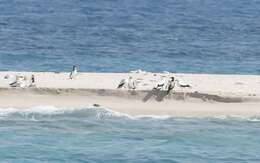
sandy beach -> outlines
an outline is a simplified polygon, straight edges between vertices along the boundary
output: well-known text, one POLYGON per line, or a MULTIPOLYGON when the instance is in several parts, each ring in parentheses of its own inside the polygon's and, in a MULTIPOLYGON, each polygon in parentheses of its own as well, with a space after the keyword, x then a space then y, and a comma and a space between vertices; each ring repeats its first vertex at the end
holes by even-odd
POLYGON ((43 106, 47 105, 61 107, 91 107, 95 104, 100 107, 112 109, 111 110, 132 115, 163 115, 189 117, 226 116, 251 116, 260 115, 260 76, 254 75, 227 75, 193 74, 154 73, 145 72, 135 73, 79 73, 75 79, 69 79, 69 73, 39 72, 0 72, 0 97, 1 95, 0 108, 14 107, 21 108, 36 106, 43 106), (151 90, 162 77, 173 77, 188 84, 193 88, 187 88, 175 87, 171 94, 167 96, 164 92, 158 91, 155 92, 151 90), (9 86, 10 80, 4 79, 6 75, 20 75, 29 78, 33 74, 35 75, 36 87, 28 88, 12 88, 9 86), (121 89, 116 89, 121 79, 130 77, 131 76, 137 81, 137 87, 135 90, 121 89))

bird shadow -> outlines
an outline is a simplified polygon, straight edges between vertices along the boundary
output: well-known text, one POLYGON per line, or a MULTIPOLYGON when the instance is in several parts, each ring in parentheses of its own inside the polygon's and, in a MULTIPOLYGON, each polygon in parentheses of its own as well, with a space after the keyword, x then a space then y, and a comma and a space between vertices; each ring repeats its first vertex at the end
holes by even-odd
POLYGON ((150 91, 146 94, 146 96, 141 100, 144 102, 146 102, 153 97, 155 97, 155 100, 161 102, 159 101, 163 101, 163 100, 168 94, 168 92, 167 91, 163 91, 155 89, 154 89, 150 91))

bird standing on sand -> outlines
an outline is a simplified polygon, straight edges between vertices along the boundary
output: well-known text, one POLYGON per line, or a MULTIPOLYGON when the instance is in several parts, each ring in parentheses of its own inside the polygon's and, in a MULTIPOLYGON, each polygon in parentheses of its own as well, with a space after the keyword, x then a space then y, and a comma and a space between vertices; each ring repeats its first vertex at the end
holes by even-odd
POLYGON ((119 84, 117 88, 117 89, 121 88, 136 89, 136 85, 135 80, 131 77, 127 78, 129 79, 122 79, 119 84))
POLYGON ((167 88, 167 94, 171 93, 169 92, 172 91, 175 86, 175 81, 174 77, 170 77, 172 78, 168 81, 167 88))
POLYGON ((19 86, 18 80, 19 82, 19 76, 17 75, 15 75, 15 77, 14 81, 9 84, 11 87, 15 87, 19 86))
POLYGON ((161 90, 166 90, 167 83, 168 83, 165 78, 166 77, 162 77, 160 81, 155 85, 157 86, 152 89, 161 90))
POLYGON ((117 87, 117 89, 122 88, 124 87, 125 89, 125 87, 128 83, 128 79, 122 79, 117 87))
POLYGON ((71 78, 69 79, 71 79, 75 78, 78 73, 78 71, 77 66, 74 65, 69 77, 71 78))
POLYGON ((23 88, 27 87, 27 82, 26 84, 27 78, 25 75, 23 78, 20 78, 19 83, 20 84, 19 87, 23 88))
POLYGON ((17 74, 15 81, 9 84, 11 87, 19 87, 23 88, 26 87, 26 80, 27 78, 23 76, 18 76, 17 74))
POLYGON ((136 81, 131 77, 129 77, 128 82, 128 89, 136 89, 136 81))
POLYGON ((35 76, 33 74, 31 77, 31 81, 29 85, 29 87, 31 87, 35 86, 35 76))

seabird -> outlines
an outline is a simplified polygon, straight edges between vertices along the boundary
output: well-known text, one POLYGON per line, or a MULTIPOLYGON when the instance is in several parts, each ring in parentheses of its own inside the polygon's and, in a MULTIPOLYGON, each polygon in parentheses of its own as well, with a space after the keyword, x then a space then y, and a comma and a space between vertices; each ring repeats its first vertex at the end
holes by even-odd
POLYGON ((136 89, 136 84, 135 80, 131 77, 127 78, 129 79, 122 79, 119 84, 117 88, 122 88, 122 87, 126 88, 127 87, 129 89, 136 89))
POLYGON ((165 78, 166 77, 162 77, 162 78, 157 84, 155 88, 154 86, 154 89, 161 90, 165 90, 166 84, 167 86, 167 82, 165 78))
POLYGON ((29 85, 26 85, 29 83, 26 83, 27 79, 28 78, 24 77, 20 79, 19 82, 19 87, 24 88, 29 85))
POLYGON ((128 84, 128 79, 122 79, 119 84, 117 88, 118 89, 124 87, 128 84))
POLYGON ((128 88, 131 89, 136 89, 136 81, 131 77, 129 77, 128 82, 128 88))
POLYGON ((174 77, 170 77, 172 78, 168 81, 167 90, 167 94, 169 94, 171 90, 175 87, 175 81, 174 77))
POLYGON ((31 80, 29 86, 30 87, 35 86, 35 76, 33 75, 31 76, 31 80))
POLYGON ((26 78, 22 76, 16 76, 16 77, 15 81, 9 84, 11 87, 25 87, 26 85, 25 80, 26 78))
POLYGON ((70 74, 70 79, 76 78, 75 77, 78 73, 77 66, 74 65, 72 70, 70 74))
POLYGON ((18 80, 19 82, 20 78, 18 75, 16 75, 14 81, 9 84, 11 87, 15 87, 19 86, 18 80))

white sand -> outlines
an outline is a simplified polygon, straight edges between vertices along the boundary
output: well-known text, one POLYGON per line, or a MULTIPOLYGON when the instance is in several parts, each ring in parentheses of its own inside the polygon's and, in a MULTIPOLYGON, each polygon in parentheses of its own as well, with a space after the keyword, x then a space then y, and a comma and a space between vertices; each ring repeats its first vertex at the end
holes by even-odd
POLYGON ((260 115, 260 76, 254 75, 219 75, 197 74, 166 74, 142 73, 138 74, 134 73, 81 73, 73 80, 69 80, 69 73, 31 72, 0 72, 0 98, 0 107, 26 107, 44 105, 48 105, 66 107, 86 107, 91 106, 96 103, 106 108, 132 115, 161 115, 184 116, 204 116, 241 115, 251 116, 256 115, 260 115), (160 80, 161 76, 169 77, 173 76, 182 81, 192 86, 192 89, 186 88, 187 89, 175 88, 175 94, 169 96, 165 96, 162 100, 155 100, 156 96, 149 97, 144 103, 144 99, 149 96, 149 92, 155 85, 158 80, 160 80), (9 81, 3 78, 8 74, 26 75, 29 79, 32 73, 36 79, 36 88, 19 89, 9 87, 9 81), (122 78, 126 78, 131 75, 134 79, 139 79, 139 83, 136 91, 120 90, 115 89, 122 78), (186 91, 186 95, 181 93, 186 91))

